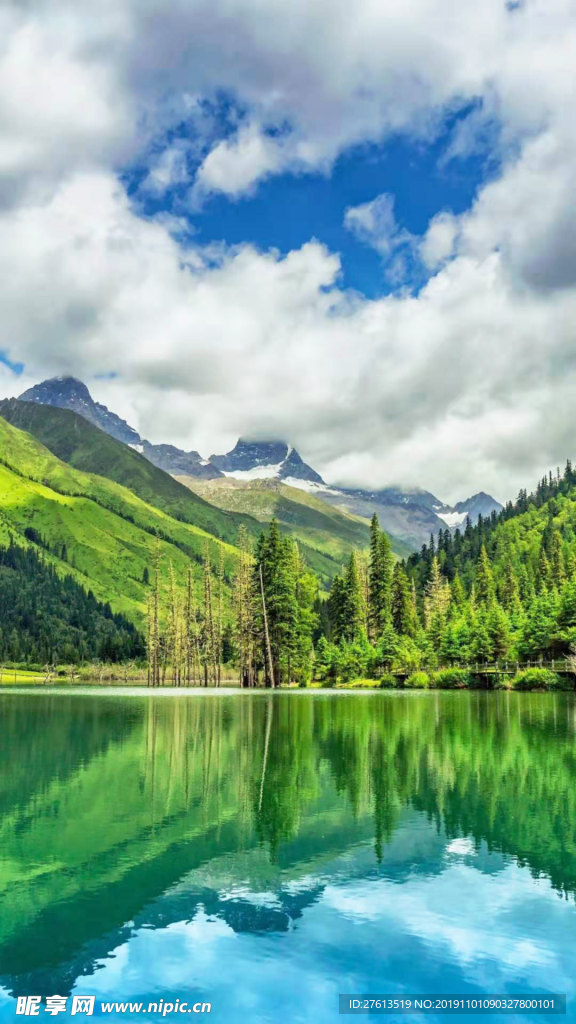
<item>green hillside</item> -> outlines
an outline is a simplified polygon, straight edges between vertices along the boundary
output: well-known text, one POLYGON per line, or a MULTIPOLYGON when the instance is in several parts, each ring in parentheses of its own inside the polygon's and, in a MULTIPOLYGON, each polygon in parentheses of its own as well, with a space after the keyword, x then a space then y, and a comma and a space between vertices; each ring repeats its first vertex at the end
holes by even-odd
POLYGON ((243 485, 231 480, 199 480, 189 477, 176 479, 155 466, 132 449, 71 411, 10 398, 0 401, 0 416, 13 425, 33 435, 54 455, 76 469, 106 477, 126 487, 148 504, 161 509, 175 519, 196 525, 215 537, 233 544, 237 543, 239 526, 244 524, 252 540, 258 536, 261 522, 268 522, 276 514, 283 531, 297 539, 306 562, 319 576, 324 585, 328 586, 353 548, 366 548, 368 541, 368 529, 364 520, 348 514, 294 488, 269 480, 243 485))
MULTIPOLYGON (((243 524, 253 541, 259 535, 261 522, 271 519, 274 511, 264 490, 250 492, 242 501, 239 494, 229 498, 219 489, 202 491, 201 481, 184 478, 177 480, 152 464, 135 450, 111 437, 77 414, 69 410, 11 399, 0 401, 0 416, 13 425, 31 434, 62 461, 79 470, 104 477, 126 487, 149 505, 155 506, 179 521, 189 523, 231 544, 237 543, 239 527, 243 524), (266 508, 272 509, 268 516, 266 508)), ((300 541, 302 553, 310 567, 316 572, 325 586, 329 585, 353 547, 366 547, 368 530, 364 522, 295 489, 283 487, 283 493, 277 495, 271 490, 282 531, 295 536, 300 541)))
POLYGON ((446 660, 548 659, 567 654, 576 641, 576 475, 569 461, 563 475, 545 477, 531 496, 522 490, 515 504, 509 503, 501 513, 453 535, 445 531, 434 548, 430 546, 408 560, 407 569, 415 584, 425 624, 441 656, 446 660))
POLYGON ((450 670, 450 666, 467 666, 482 674, 482 666, 492 666, 491 684, 519 689, 573 687, 576 670, 576 474, 569 461, 563 475, 545 477, 531 496, 522 490, 515 504, 509 503, 503 511, 453 534, 447 529, 419 553, 392 568, 390 558, 380 558, 380 535, 374 524, 368 575, 368 602, 364 597, 356 564, 352 561, 343 577, 335 579, 329 600, 327 636, 317 645, 316 671, 325 679, 370 676, 390 671, 408 674, 407 685, 426 688, 430 683, 429 670, 449 669, 431 678, 435 686, 470 686, 471 674, 450 670), (517 664, 524 669, 501 680, 498 670, 517 664))
POLYGON ((275 480, 237 481, 231 478, 211 480, 200 480, 188 477, 179 477, 184 484, 210 502, 230 512, 246 514, 266 524, 276 517, 282 531, 295 537, 305 551, 308 563, 325 580, 331 580, 347 560, 352 550, 367 548, 369 540, 369 527, 366 521, 341 510, 304 491, 275 480))
POLYGON ((128 488, 147 503, 159 507, 175 519, 190 523, 227 542, 234 543, 237 538, 239 526, 243 523, 252 536, 258 533, 257 523, 245 516, 234 516, 210 504, 128 446, 106 434, 81 416, 69 410, 11 399, 0 401, 0 416, 13 425, 31 434, 62 461, 84 472, 103 476, 128 488))
POLYGON ((0 419, 0 543, 7 545, 11 540, 23 547, 30 547, 30 528, 40 535, 47 559, 61 572, 71 575, 94 593, 99 600, 110 603, 114 611, 126 613, 133 621, 140 622, 146 606, 147 587, 143 581, 144 570, 152 564, 158 536, 162 562, 174 566, 177 586, 183 586, 190 562, 195 566, 199 586, 200 565, 204 551, 208 548, 214 561, 222 548, 226 578, 230 579, 236 560, 236 550, 198 527, 175 519, 163 511, 148 504, 125 487, 101 477, 78 471, 57 458, 34 438, 0 419))
POLYGON ((144 655, 144 640, 133 624, 123 616, 113 613, 108 605, 97 601, 93 594, 81 586, 71 576, 60 576, 54 566, 46 562, 38 547, 42 547, 39 536, 30 528, 27 539, 36 540, 27 550, 13 544, 6 548, 0 548, 0 663, 25 661, 46 664, 78 661, 123 661, 144 655))

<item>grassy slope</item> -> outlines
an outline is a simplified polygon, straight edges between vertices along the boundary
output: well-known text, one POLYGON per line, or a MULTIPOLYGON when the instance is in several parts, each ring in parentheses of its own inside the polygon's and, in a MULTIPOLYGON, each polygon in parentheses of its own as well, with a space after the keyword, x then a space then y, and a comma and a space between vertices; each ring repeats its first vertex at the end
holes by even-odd
POLYGON ((365 549, 369 542, 369 530, 367 521, 349 514, 304 491, 273 480, 260 480, 241 482, 229 478, 206 481, 188 477, 181 477, 182 482, 211 502, 232 512, 249 514, 262 522, 268 522, 273 516, 277 518, 283 531, 292 534, 301 544, 306 552, 308 562, 325 579, 333 577, 347 559, 352 549, 365 549))
POLYGON ((253 536, 258 532, 257 524, 249 517, 231 514, 208 503, 134 450, 106 434, 77 414, 69 410, 9 399, 0 402, 0 415, 13 425, 31 434, 62 461, 82 471, 103 476, 128 488, 149 504, 155 505, 179 520, 190 523, 223 540, 234 543, 237 538, 239 526, 242 522, 253 536))
POLYGON ((55 550, 66 544, 70 562, 62 562, 53 554, 49 559, 93 591, 99 599, 110 602, 114 610, 121 611, 139 622, 145 609, 147 589, 142 583, 143 570, 152 563, 157 534, 161 537, 160 550, 164 564, 173 563, 178 583, 182 586, 191 561, 199 578, 199 563, 207 546, 214 559, 222 547, 227 576, 232 570, 237 556, 231 546, 218 541, 198 527, 175 520, 165 512, 149 505, 126 488, 104 478, 77 471, 58 459, 35 439, 0 419, 0 542, 6 542, 12 535, 18 544, 28 545, 23 535, 26 527, 34 527, 55 550))
POLYGON ((369 542, 366 522, 299 490, 267 481, 245 486, 233 481, 201 481, 191 478, 176 479, 154 466, 138 453, 104 433, 71 411, 14 400, 0 401, 0 415, 16 426, 29 432, 63 461, 78 469, 103 476, 127 487, 150 505, 155 505, 180 520, 190 522, 233 544, 237 538, 239 525, 243 523, 253 538, 260 532, 260 523, 267 522, 276 514, 283 530, 295 536, 300 543, 303 556, 325 585, 329 584, 353 548, 365 548, 369 542))

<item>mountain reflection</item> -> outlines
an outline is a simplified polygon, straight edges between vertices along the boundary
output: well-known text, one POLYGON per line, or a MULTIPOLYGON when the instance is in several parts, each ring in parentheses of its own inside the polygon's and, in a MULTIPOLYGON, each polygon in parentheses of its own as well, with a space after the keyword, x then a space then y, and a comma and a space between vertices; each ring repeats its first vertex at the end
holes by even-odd
MULTIPOLYGON (((465 835, 474 847, 513 857, 565 895, 576 892, 574 697, 561 694, 434 694, 393 695, 260 694, 163 697, 3 694, 0 699, 0 983, 13 994, 69 992, 78 976, 92 974, 100 960, 140 928, 163 929, 175 922, 192 920, 200 912, 223 921, 235 932, 268 933, 290 931, 335 877, 401 879, 409 872, 440 873, 447 842, 465 835)), ((492 857, 489 871, 505 861, 492 857)))

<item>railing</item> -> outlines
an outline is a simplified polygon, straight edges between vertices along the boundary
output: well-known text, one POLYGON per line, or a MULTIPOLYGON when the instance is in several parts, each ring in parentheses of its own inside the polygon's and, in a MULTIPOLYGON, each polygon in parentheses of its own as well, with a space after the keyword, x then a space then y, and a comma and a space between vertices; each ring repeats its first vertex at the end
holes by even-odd
MULTIPOLYGON (((563 659, 518 661, 500 661, 489 663, 478 662, 465 664, 448 664, 439 666, 435 671, 464 671, 479 675, 494 674, 507 674, 514 675, 521 671, 532 668, 549 669, 556 672, 574 674, 574 668, 569 660, 563 659)), ((394 673, 401 676, 410 675, 413 669, 394 673)))

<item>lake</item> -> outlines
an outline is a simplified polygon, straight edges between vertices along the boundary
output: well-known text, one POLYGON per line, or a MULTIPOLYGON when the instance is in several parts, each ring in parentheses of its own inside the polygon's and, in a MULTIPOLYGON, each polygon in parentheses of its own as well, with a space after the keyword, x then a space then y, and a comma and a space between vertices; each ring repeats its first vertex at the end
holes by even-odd
MULTIPOLYGON (((67 1012, 43 1020, 86 1020, 69 1014, 73 994, 95 995, 97 1017, 100 1001, 210 1001, 212 1021, 336 1022, 339 993, 567 993, 569 1019, 576 1020, 576 706, 573 694, 461 693, 271 693, 21 692, 0 692, 0 1021, 14 1021, 17 996, 68 996, 67 1012)), ((106 1020, 157 1020, 159 1013, 106 1013, 106 1020)), ((447 1017, 391 1015, 373 1020, 436 1021, 447 1017)), ((519 1012, 513 1020, 550 1020, 519 1012)))

